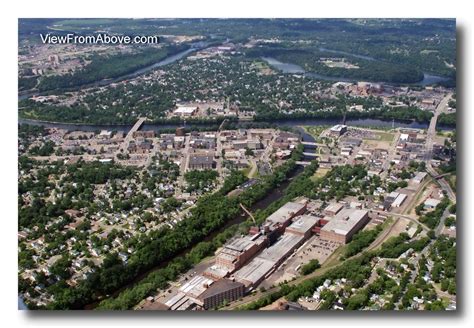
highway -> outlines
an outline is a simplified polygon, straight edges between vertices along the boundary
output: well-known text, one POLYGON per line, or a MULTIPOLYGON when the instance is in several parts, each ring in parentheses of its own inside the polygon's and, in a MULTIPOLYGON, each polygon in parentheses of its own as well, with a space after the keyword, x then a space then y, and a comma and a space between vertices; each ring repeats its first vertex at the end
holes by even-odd
MULTIPOLYGON (((432 118, 427 132, 427 136, 425 144, 426 150, 425 156, 426 166, 427 172, 433 177, 438 177, 439 173, 433 168, 431 163, 433 148, 433 143, 434 137, 436 133, 436 127, 438 116, 447 109, 449 101, 452 97, 452 93, 449 93, 442 99, 436 108, 434 114, 432 118)), ((456 196, 454 192, 448 182, 442 177, 441 179, 437 180, 442 189, 446 191, 447 195, 452 202, 456 202, 456 196)))

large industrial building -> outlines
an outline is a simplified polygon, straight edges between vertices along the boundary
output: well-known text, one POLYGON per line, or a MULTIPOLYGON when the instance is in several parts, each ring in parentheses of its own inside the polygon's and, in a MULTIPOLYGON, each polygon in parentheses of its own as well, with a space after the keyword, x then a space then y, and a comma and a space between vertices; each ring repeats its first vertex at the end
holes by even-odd
POLYGON ((331 203, 324 209, 323 213, 328 216, 334 216, 342 210, 344 206, 342 204, 338 203, 331 203))
POLYGON ((198 108, 194 106, 178 106, 177 109, 174 110, 174 114, 177 116, 187 117, 192 116, 198 111, 198 108))
POLYGON ((267 277, 296 249, 308 238, 310 237, 313 227, 317 224, 320 219, 316 217, 308 215, 303 215, 295 218, 295 221, 285 229, 285 233, 271 246, 265 249, 256 257, 241 269, 234 273, 233 278, 237 281, 242 283, 249 289, 256 287, 259 283, 267 277))
POLYGON ((314 216, 308 215, 302 215, 304 216, 297 217, 295 221, 289 226, 286 228, 285 232, 288 232, 293 234, 302 236, 306 239, 310 237, 312 232, 313 227, 315 227, 320 220, 321 219, 314 216))
POLYGON ((288 202, 268 217, 265 221, 262 227, 265 234, 267 234, 270 244, 271 244, 282 234, 286 227, 290 224, 292 219, 297 216, 303 214, 306 210, 306 203, 294 202, 288 202))
POLYGON ((338 137, 344 134, 347 130, 347 125, 343 125, 339 124, 332 127, 329 132, 331 136, 338 137))
POLYGON ((199 275, 196 276, 181 287, 178 293, 167 301, 164 305, 171 310, 190 310, 194 308, 199 307, 206 309, 210 309, 218 307, 226 301, 233 301, 243 296, 245 289, 244 284, 227 279, 221 279, 217 281, 199 275))
POLYGON ((254 255, 264 247, 266 246, 267 240, 266 236, 258 235, 253 236, 247 236, 238 238, 225 245, 218 254, 216 258, 216 265, 222 267, 227 268, 230 273, 241 267, 245 263, 254 255))
POLYGON ((210 309, 218 307, 226 301, 230 302, 236 300, 240 298, 244 295, 245 288, 243 284, 238 282, 233 281, 228 279, 220 279, 213 284, 198 297, 201 306, 205 309, 210 309))
POLYGON ((350 241, 353 235, 367 224, 369 220, 368 211, 364 210, 356 209, 343 209, 326 224, 321 228, 320 233, 320 237, 326 240, 338 242, 345 244, 350 241))
POLYGON ((245 288, 249 289, 256 286, 271 273, 272 269, 274 266, 274 262, 261 257, 256 257, 246 265, 239 270, 233 275, 233 279, 244 284, 245 288))
POLYGON ((214 159, 214 154, 212 153, 195 153, 189 155, 188 164, 188 170, 201 170, 210 169, 214 168, 215 164, 214 159))
POLYGON ((306 211, 306 202, 288 202, 268 217, 260 228, 252 234, 234 239, 222 247, 217 253, 215 263, 199 275, 195 276, 181 287, 178 293, 168 300, 164 305, 172 310, 210 309, 215 308, 227 301, 233 301, 243 296, 245 292, 254 288, 275 271, 275 269, 312 235, 315 227, 323 219, 310 215, 303 215, 306 211))

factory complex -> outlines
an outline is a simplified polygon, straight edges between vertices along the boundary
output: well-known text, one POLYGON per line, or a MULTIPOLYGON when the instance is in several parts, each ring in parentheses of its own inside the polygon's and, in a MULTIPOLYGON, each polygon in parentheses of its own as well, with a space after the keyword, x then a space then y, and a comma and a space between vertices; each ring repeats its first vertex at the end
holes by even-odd
POLYGON ((225 303, 237 300, 253 290, 263 281, 272 275, 279 266, 302 246, 310 238, 314 235, 318 235, 322 240, 344 244, 350 241, 353 235, 369 222, 368 211, 354 208, 346 208, 340 203, 329 204, 324 210, 316 213, 310 209, 309 200, 303 198, 296 201, 286 203, 271 215, 259 226, 253 226, 247 235, 236 237, 218 250, 213 264, 180 286, 179 291, 159 306, 170 310, 213 309, 225 303))

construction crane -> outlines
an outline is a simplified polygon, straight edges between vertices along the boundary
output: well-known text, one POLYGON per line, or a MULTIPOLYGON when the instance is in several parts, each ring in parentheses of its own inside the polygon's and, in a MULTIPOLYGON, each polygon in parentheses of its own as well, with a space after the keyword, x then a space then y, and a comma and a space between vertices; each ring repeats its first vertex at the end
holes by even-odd
POLYGON ((244 207, 242 203, 239 204, 242 209, 243 209, 245 213, 247 213, 252 220, 255 225, 257 225, 257 224, 254 217, 253 216, 251 212, 244 207))

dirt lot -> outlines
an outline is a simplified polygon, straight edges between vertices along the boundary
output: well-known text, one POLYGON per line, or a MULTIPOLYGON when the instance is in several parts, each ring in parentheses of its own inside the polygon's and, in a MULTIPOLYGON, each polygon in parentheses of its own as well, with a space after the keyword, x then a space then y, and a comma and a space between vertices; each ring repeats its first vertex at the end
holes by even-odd
POLYGON ((400 218, 397 223, 393 226, 390 232, 385 239, 386 240, 391 237, 394 236, 398 236, 400 233, 405 232, 406 232, 406 229, 409 225, 411 221, 407 219, 403 218, 400 218))
POLYGON ((443 227, 443 229, 441 233, 450 237, 456 238, 456 228, 450 227, 443 227))

